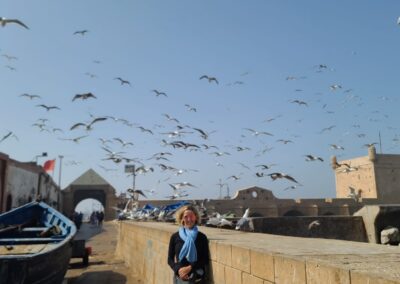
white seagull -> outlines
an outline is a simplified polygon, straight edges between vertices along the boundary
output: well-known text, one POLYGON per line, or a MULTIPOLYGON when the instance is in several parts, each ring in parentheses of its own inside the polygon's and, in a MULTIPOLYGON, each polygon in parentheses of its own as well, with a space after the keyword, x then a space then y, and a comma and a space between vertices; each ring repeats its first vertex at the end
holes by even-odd
POLYGON ((17 19, 7 19, 3 17, 0 17, 0 24, 3 28, 4 27, 8 24, 11 23, 15 23, 27 29, 28 29, 30 28, 21 21, 17 19))

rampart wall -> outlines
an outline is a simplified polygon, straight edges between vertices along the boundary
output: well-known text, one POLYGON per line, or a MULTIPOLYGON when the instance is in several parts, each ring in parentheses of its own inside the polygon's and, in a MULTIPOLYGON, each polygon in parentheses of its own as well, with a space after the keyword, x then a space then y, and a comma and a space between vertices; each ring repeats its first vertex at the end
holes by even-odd
MULTIPOLYGON (((399 247, 365 243, 322 239, 315 239, 242 232, 205 227, 201 226, 200 230, 208 236, 210 253, 210 283, 222 284, 227 283, 245 284, 250 283, 264 284, 271 283, 297 283, 318 284, 322 283, 359 284, 370 283, 387 284, 400 283, 400 260, 399 247)), ((167 257, 168 245, 171 234, 177 230, 178 226, 168 223, 124 221, 119 223, 119 236, 117 250, 117 256, 123 258, 129 267, 134 278, 140 279, 145 283, 172 283, 173 274, 167 263, 167 257)))

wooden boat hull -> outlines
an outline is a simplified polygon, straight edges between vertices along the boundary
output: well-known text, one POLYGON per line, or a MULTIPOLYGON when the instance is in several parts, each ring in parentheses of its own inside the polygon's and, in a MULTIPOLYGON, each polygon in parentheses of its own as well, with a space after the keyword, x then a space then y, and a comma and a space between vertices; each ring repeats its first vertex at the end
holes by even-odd
POLYGON ((30 224, 28 228, 21 228, 16 232, 7 232, 0 236, 0 284, 40 284, 53 284, 62 283, 63 279, 68 267, 72 251, 72 242, 73 238, 76 233, 76 228, 70 220, 54 209, 44 204, 35 203, 29 209, 29 214, 23 211, 17 212, 17 209, 0 215, 0 225, 9 222, 7 229, 10 228, 11 223, 22 223, 21 215, 33 215, 37 213, 43 221, 37 229, 30 224), (50 236, 35 237, 41 234, 36 232, 51 226, 55 226, 55 224, 63 228, 60 236, 50 236), (40 208, 44 208, 42 213, 40 208), (11 221, 7 220, 14 219, 11 221))

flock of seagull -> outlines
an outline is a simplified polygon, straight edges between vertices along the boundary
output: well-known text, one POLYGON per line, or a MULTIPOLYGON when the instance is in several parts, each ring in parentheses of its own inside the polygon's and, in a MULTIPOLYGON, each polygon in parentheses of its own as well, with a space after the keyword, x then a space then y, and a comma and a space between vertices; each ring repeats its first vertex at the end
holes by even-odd
MULTIPOLYGON (((124 127, 137 129, 144 135, 159 137, 159 141, 162 148, 168 148, 172 151, 162 151, 153 153, 145 157, 134 157, 130 152, 130 147, 134 147, 135 143, 122 137, 96 137, 103 156, 99 161, 99 167, 106 172, 118 171, 116 167, 108 167, 105 163, 112 162, 114 166, 133 163, 137 166, 132 174, 137 175, 158 174, 168 172, 169 176, 163 180, 159 179, 158 184, 169 187, 172 193, 164 198, 174 199, 187 198, 190 194, 187 190, 202 187, 187 181, 171 182, 170 178, 178 178, 189 173, 195 173, 201 171, 197 169, 181 168, 172 165, 171 161, 177 151, 184 151, 188 155, 192 152, 205 152, 217 159, 214 166, 224 168, 223 157, 234 156, 233 152, 253 153, 255 150, 255 158, 264 157, 275 148, 270 146, 272 142, 264 139, 273 139, 276 135, 269 131, 247 127, 241 128, 241 140, 249 136, 259 141, 262 145, 259 150, 245 145, 231 145, 225 146, 211 144, 212 137, 221 130, 210 130, 186 124, 169 113, 162 113, 166 123, 174 123, 173 130, 160 132, 157 128, 166 128, 164 124, 155 125, 152 129, 126 119, 110 115, 98 116, 91 114, 86 120, 71 123, 69 129, 55 127, 51 127, 48 118, 38 118, 31 126, 37 128, 39 132, 58 133, 63 135, 83 131, 82 135, 57 137, 59 140, 68 141, 78 144, 85 138, 94 137, 95 129, 104 123, 114 122, 124 127), (201 142, 191 142, 196 139, 201 142)), ((284 172, 276 171, 266 172, 279 165, 279 163, 255 163, 251 165, 244 163, 241 158, 237 164, 257 178, 269 177, 271 181, 284 180, 290 183, 284 190, 292 190, 305 185, 300 182, 298 178, 284 172)), ((353 89, 345 89, 340 83, 327 86, 328 90, 333 93, 342 92, 345 96, 344 102, 354 102, 360 106, 363 98, 353 94, 353 89)), ((245 174, 242 172, 219 178, 215 185, 220 188, 229 187, 229 182, 234 182, 242 179, 245 174)), ((72 95, 71 102, 76 104, 80 101, 100 101, 100 97, 91 92, 72 95)), ((7 19, 0 16, 0 25, 4 27, 13 24, 29 30, 29 26, 17 19, 7 19)), ((217 77, 209 75, 201 75, 197 79, 218 87, 222 83, 217 77)), ((34 106, 43 109, 47 112, 62 112, 61 106, 39 103, 34 106)), ((294 98, 287 101, 291 104, 296 104, 300 108, 311 108, 311 103, 301 98, 294 98)), ((290 139, 286 138, 274 139, 282 148, 293 144, 299 136, 293 135, 290 139)), ((313 153, 302 154, 306 162, 325 162, 324 158, 313 153)), ((335 68, 331 68, 325 64, 319 64, 313 67, 313 72, 318 73, 334 72, 335 68)), ((17 96, 33 102, 39 101, 43 99, 40 95, 24 93, 17 96)), ((235 80, 226 84, 227 87, 244 85, 244 78, 250 75, 249 71, 241 74, 241 80, 235 80)), ((7 131, 0 139, 0 144, 12 138, 18 139, 14 131, 7 131)), ((149 91, 159 98, 171 98, 164 90, 153 89, 149 91)), ((263 124, 277 123, 284 116, 280 114, 263 120, 263 124)), ((132 189, 133 193, 145 197, 149 194, 154 194, 156 190, 147 190, 132 189)), ((331 125, 316 132, 320 135, 325 135, 335 130, 338 125, 331 125)), ((113 80, 118 81, 121 86, 132 87, 131 81, 121 77, 114 77, 113 80)), ((309 76, 296 76, 290 75, 284 80, 295 82, 299 80, 307 80, 309 76)), ((337 164, 336 166, 347 172, 359 170, 351 165, 337 164)), ((346 148, 342 145, 332 143, 328 145, 331 150, 343 152, 346 148)), ((198 107, 187 103, 183 105, 189 113, 198 113, 198 107)), ((84 29, 73 32, 73 35, 85 36, 90 32, 84 29)), ((2 54, 9 62, 18 58, 7 54, 2 54)), ((322 104, 323 111, 328 106, 319 99, 316 104, 322 104)), ((357 138, 366 138, 366 133, 357 133, 357 138)), ((86 74, 91 78, 97 78, 95 74, 87 72, 86 74)), ((378 143, 375 142, 364 144, 365 148, 378 143)), ((303 89, 295 89, 296 94, 302 93, 303 89)), ((350 190, 348 195, 357 196, 355 192, 350 190)), ((359 129, 360 125, 353 125, 353 129, 359 129)), ((221 219, 221 214, 212 218, 221 219)), ((93 63, 100 64, 101 62, 97 60, 93 63)), ((335 112, 326 111, 327 115, 335 112)), ((14 67, 8 66, 10 70, 14 67)))

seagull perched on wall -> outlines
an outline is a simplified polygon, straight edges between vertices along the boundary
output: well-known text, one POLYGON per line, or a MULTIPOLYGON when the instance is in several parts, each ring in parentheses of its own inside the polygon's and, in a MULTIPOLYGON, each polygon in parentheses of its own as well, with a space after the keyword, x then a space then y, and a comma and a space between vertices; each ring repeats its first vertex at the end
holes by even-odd
POLYGON ((28 29, 30 28, 21 21, 17 19, 7 19, 3 17, 0 17, 0 24, 3 28, 4 27, 8 24, 10 23, 14 23, 19 25, 27 29, 28 29))
POLYGON ((216 84, 219 84, 218 80, 214 77, 206 76, 208 75, 204 75, 199 78, 200 80, 205 79, 207 79, 210 84, 213 80, 216 84))

